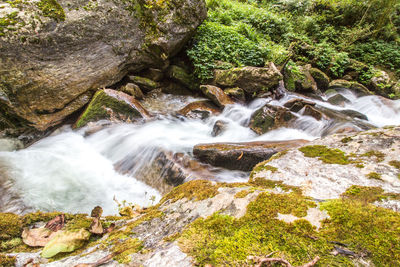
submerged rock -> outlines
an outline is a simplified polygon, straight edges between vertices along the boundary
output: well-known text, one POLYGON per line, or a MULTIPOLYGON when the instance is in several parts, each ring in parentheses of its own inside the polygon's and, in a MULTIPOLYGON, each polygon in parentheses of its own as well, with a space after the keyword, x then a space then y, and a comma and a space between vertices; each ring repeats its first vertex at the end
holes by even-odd
POLYGON ((329 89, 341 89, 345 88, 346 89, 350 89, 354 91, 358 94, 362 96, 365 95, 372 95, 373 93, 366 88, 366 87, 359 83, 345 80, 333 80, 329 85, 329 89))
POLYGON ((207 100, 203 100, 201 101, 196 101, 189 104, 177 112, 179 114, 184 116, 188 118, 197 119, 205 119, 211 116, 212 115, 217 115, 221 112, 211 101, 207 100))
POLYGON ((222 143, 202 144, 196 145, 193 149, 194 156, 201 161, 212 165, 229 169, 234 170, 250 171, 257 163, 268 159, 275 154, 284 150, 302 145, 308 142, 304 140, 292 140, 290 141, 253 142, 241 143, 222 143))
POLYGON ((196 28, 206 17, 206 9, 204 1, 185 0, 161 1, 154 1, 150 4, 146 1, 103 1, 87 2, 66 0, 54 1, 28 1, 21 1, 16 5, 12 2, 2 2, 2 17, 12 16, 15 23, 2 25, 4 32, 0 37, 0 60, 3 70, 0 75, 0 117, 16 127, 33 127, 41 131, 59 123, 67 116, 81 108, 90 101, 90 90, 107 87, 119 81, 129 72, 136 72, 146 68, 164 66, 169 58, 177 54, 194 33, 196 28))
POLYGON ((219 121, 216 121, 213 127, 211 134, 211 136, 215 137, 221 135, 227 129, 228 123, 228 122, 221 120, 217 120, 219 121))
POLYGON ((256 111, 252 114, 249 127, 258 134, 263 134, 267 132, 272 129, 284 126, 288 124, 292 120, 296 118, 290 111, 289 109, 282 107, 266 104, 266 105, 256 111))
POLYGON ((85 125, 89 122, 94 121, 105 119, 114 120, 128 121, 137 118, 147 118, 151 115, 141 106, 139 102, 132 97, 122 92, 120 92, 110 89, 105 89, 97 92, 90 103, 86 109, 82 114, 75 124, 77 128, 81 127, 85 125))
POLYGON ((230 97, 224 93, 224 91, 220 88, 215 86, 209 85, 201 85, 200 88, 204 95, 205 95, 209 98, 218 106, 222 108, 226 106, 234 103, 230 97))
POLYGON ((337 94, 331 97, 327 100, 330 104, 335 105, 341 106, 344 107, 346 103, 350 103, 351 101, 347 99, 347 98, 340 94, 337 94))
POLYGON ((295 98, 286 102, 283 106, 287 108, 291 111, 293 112, 297 112, 301 110, 304 106, 308 105, 309 106, 315 106, 316 104, 316 103, 312 101, 299 98, 295 98))
POLYGON ((214 77, 214 82, 218 85, 225 88, 239 87, 243 89, 249 97, 254 97, 254 94, 260 94, 264 92, 270 91, 277 88, 281 79, 282 81, 282 75, 273 63, 269 63, 266 67, 247 67, 235 68, 228 70, 216 70, 214 77))

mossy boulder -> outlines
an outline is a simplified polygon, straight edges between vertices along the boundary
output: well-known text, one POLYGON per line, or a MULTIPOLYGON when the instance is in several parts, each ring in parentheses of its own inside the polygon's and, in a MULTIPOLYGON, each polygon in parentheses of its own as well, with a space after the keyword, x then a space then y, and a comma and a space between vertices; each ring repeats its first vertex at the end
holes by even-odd
POLYGON ((373 75, 370 81, 369 88, 374 92, 380 95, 384 96, 388 96, 392 91, 391 89, 393 85, 393 83, 390 77, 387 72, 380 70, 376 70, 373 74, 373 75))
POLYGON ((2 68, 0 75, 0 121, 7 121, 3 127, 14 128, 32 127, 42 131, 60 123, 63 119, 81 108, 90 101, 90 92, 99 88, 105 88, 118 82, 127 74, 154 67, 167 66, 169 58, 175 56, 192 36, 197 28, 206 17, 205 1, 183 0, 158 1, 152 0, 122 1, 83 1, 61 0, 56 1, 42 0, 26 0, 22 1, 2 1, 0 19, 8 21, 7 25, 0 24, 0 64, 2 68))
POLYGON ((284 107, 274 106, 267 104, 253 113, 251 117, 249 127, 258 134, 263 134, 275 128, 287 126, 295 117, 290 111, 290 110, 284 107))
POLYGON ((227 95, 225 93, 221 88, 215 86, 209 85, 202 85, 201 84, 200 89, 203 93, 205 95, 209 98, 218 106, 223 108, 228 105, 234 104, 234 101, 227 95))
POLYGON ((224 90, 224 93, 229 96, 240 101, 245 101, 246 99, 244 90, 238 87, 233 87, 235 88, 228 88, 224 90))
POLYGON ((122 92, 120 92, 110 89, 105 89, 97 92, 88 106, 77 121, 75 125, 78 128, 86 125, 87 123, 104 119, 115 120, 128 121, 133 120, 139 118, 145 118, 149 117, 149 113, 141 106, 139 102, 132 97, 122 92))
POLYGON ((282 81, 282 75, 273 63, 269 63, 264 67, 245 67, 235 68, 227 70, 216 70, 214 74, 214 83, 219 86, 226 88, 238 87, 242 88, 249 97, 253 97, 256 95, 264 93, 273 90, 277 88, 281 79, 282 81))
POLYGON ((298 66, 294 63, 287 65, 285 69, 284 75, 284 79, 286 90, 293 91, 305 93, 313 93, 318 92, 318 88, 316 82, 310 73, 311 65, 298 66))
POLYGON ((193 75, 189 74, 185 69, 176 65, 173 65, 168 68, 167 73, 167 77, 181 84, 192 91, 197 91, 199 87, 198 83, 195 79, 193 75))
POLYGON ((325 73, 320 70, 316 68, 310 68, 309 71, 310 75, 312 76, 316 83, 319 90, 320 89, 321 91, 325 91, 328 89, 330 81, 330 78, 325 73))
POLYGON ((134 83, 140 86, 145 92, 149 92, 156 89, 161 87, 161 84, 148 78, 137 76, 129 76, 129 80, 134 83))
POLYGON ((361 84, 357 82, 352 81, 342 80, 338 79, 340 80, 333 80, 329 85, 329 89, 349 89, 355 91, 357 94, 362 95, 369 95, 374 94, 368 88, 361 84))

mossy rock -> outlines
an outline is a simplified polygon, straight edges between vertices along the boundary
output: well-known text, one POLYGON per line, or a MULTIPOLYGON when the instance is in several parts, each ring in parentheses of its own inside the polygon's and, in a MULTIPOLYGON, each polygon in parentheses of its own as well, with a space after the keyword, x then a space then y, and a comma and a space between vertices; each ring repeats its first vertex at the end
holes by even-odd
POLYGON ((129 76, 129 80, 135 84, 136 84, 146 92, 148 92, 161 87, 161 84, 148 78, 137 76, 129 76))
POLYGON ((0 240, 4 240, 11 239, 15 237, 20 237, 20 236, 22 232, 22 222, 19 216, 12 213, 0 213, 0 240))
POLYGON ((249 127, 255 132, 260 135, 265 133, 275 128, 285 126, 292 120, 296 117, 286 108, 281 107, 273 106, 267 104, 253 113, 251 117, 250 123, 249 127))
POLYGON ((97 92, 94 96, 88 107, 86 109, 82 114, 76 123, 77 128, 81 127, 92 121, 97 121, 103 119, 109 119, 113 116, 116 116, 120 119, 124 120, 145 117, 147 113, 141 105, 132 97, 122 92, 115 91, 110 89, 105 89, 97 92))
POLYGON ((325 73, 320 70, 316 68, 310 68, 309 71, 311 75, 314 79, 317 84, 319 90, 324 91, 328 89, 330 81, 330 79, 325 73))
POLYGON ((168 68, 167 72, 167 76, 171 79, 181 84, 192 91, 196 91, 199 89, 199 85, 194 76, 190 74, 184 69, 178 66, 174 65, 173 65, 168 68))

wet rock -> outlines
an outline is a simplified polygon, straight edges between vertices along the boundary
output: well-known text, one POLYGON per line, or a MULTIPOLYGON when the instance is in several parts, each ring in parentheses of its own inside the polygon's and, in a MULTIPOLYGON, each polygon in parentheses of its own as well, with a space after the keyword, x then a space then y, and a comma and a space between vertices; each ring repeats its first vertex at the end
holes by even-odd
POLYGON ((197 91, 199 85, 197 83, 194 79, 192 75, 191 75, 184 69, 178 66, 174 65, 173 65, 168 68, 167 72, 167 76, 171 79, 181 84, 187 88, 193 91, 197 91))
POLYGON ((229 96, 240 101, 246 101, 245 94, 244 90, 238 87, 234 87, 236 88, 229 88, 224 90, 224 93, 229 96))
POLYGON ((346 103, 350 103, 351 101, 347 99, 347 98, 340 94, 337 94, 333 96, 328 99, 328 102, 333 105, 334 105, 343 106, 341 107, 345 106, 346 103))
POLYGON ((141 76, 157 82, 159 82, 163 80, 164 76, 164 74, 162 70, 153 68, 149 68, 144 71, 141 72, 140 75, 141 76))
POLYGON ((221 135, 227 128, 228 123, 222 120, 217 120, 219 121, 216 121, 213 127, 213 129, 211 135, 214 137, 221 135))
POLYGON ((340 112, 346 115, 351 117, 352 118, 356 118, 364 120, 368 120, 368 117, 365 115, 357 111, 353 110, 341 110, 340 112))
POLYGON ((373 94, 372 92, 367 89, 369 88, 367 88, 361 84, 356 82, 353 82, 345 80, 333 80, 329 85, 329 89, 350 89, 354 91, 360 95, 369 95, 373 94))
POLYGON ((269 63, 266 67, 247 67, 235 68, 227 70, 216 70, 214 76, 214 82, 221 87, 226 88, 238 87, 242 88, 249 97, 254 97, 254 94, 260 94, 264 92, 273 90, 278 87, 280 79, 282 81, 282 75, 273 63, 269 63))
POLYGON ((202 162, 215 166, 235 170, 249 171, 258 163, 268 159, 275 154, 284 150, 302 145, 308 142, 304 140, 292 140, 290 141, 262 142, 232 143, 222 143, 202 144, 196 145, 193 149, 194 156, 202 162))
POLYGON ((43 131, 62 122, 64 118, 78 110, 90 101, 91 91, 110 86, 118 82, 129 72, 136 72, 151 67, 165 65, 169 58, 177 54, 194 33, 196 29, 206 17, 206 7, 204 1, 185 0, 169 1, 167 5, 158 2, 150 8, 145 1, 95 1, 93 5, 79 1, 65 0, 61 1, 42 1, 47 9, 43 11, 37 1, 23 1, 18 4, 18 8, 13 8, 13 3, 3 2, 1 10, 4 15, 11 15, 19 22, 11 27, 6 26, 1 37, 0 59, 3 70, 0 75, 1 103, 0 117, 6 117, 16 128, 31 127, 43 131))
POLYGON ((129 76, 129 80, 134 83, 138 85, 142 89, 146 92, 149 92, 156 89, 161 87, 161 83, 157 82, 147 78, 138 76, 129 76))
POLYGON ((282 107, 274 106, 267 104, 253 113, 251 117, 250 123, 249 127, 254 131, 260 135, 265 133, 272 129, 285 126, 292 120, 296 117, 291 113, 289 109, 282 107))
POLYGON ((306 105, 304 106, 303 115, 308 116, 310 116, 316 119, 317 120, 326 119, 330 119, 321 112, 313 107, 309 105, 306 105))
POLYGON ((284 79, 285 85, 287 90, 299 92, 304 93, 310 93, 318 92, 318 90, 316 82, 310 73, 311 65, 300 66, 294 65, 288 65, 285 70, 284 79))
POLYGON ((370 83, 370 87, 373 92, 375 92, 380 95, 386 96, 391 92, 392 82, 388 74, 384 71, 379 70, 381 71, 376 71, 371 79, 370 83))
POLYGON ((289 110, 293 112, 297 112, 301 110, 305 105, 314 106, 315 106, 316 103, 312 101, 307 100, 299 98, 295 98, 290 100, 284 104, 284 107, 288 108, 289 110))
POLYGON ((324 91, 328 89, 330 81, 330 79, 325 73, 320 70, 316 68, 310 68, 309 70, 310 74, 314 79, 317 85, 318 89, 319 89, 322 91, 324 91))
POLYGON ((202 100, 204 101, 196 101, 189 104, 177 112, 179 114, 192 119, 205 119, 211 116, 212 115, 216 115, 220 113, 220 111, 211 101, 207 100, 202 100))
POLYGON ((129 95, 134 97, 134 98, 139 100, 143 99, 144 95, 139 86, 133 83, 128 83, 120 89, 123 92, 129 95))
POLYGON ((200 89, 203 93, 205 95, 209 98, 218 106, 223 108, 227 105, 234 104, 233 100, 227 95, 224 92, 221 88, 215 86, 209 85, 202 85, 201 84, 200 89))
POLYGON ((105 89, 97 92, 88 106, 77 121, 75 125, 78 128, 83 126, 90 122, 104 119, 120 121, 130 121, 139 118, 146 118, 150 117, 149 113, 141 106, 139 102, 132 97, 122 92, 120 92, 110 89, 105 89))
POLYGON ((183 95, 190 96, 194 93, 182 85, 174 82, 170 82, 165 86, 164 86, 161 88, 164 93, 175 95, 183 95))

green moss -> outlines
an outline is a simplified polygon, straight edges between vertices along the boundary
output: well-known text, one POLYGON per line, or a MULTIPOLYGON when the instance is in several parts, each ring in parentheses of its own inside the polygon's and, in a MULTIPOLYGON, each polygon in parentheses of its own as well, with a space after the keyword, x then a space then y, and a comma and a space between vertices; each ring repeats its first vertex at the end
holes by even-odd
POLYGON ((17 257, 8 256, 1 254, 0 255, 0 266, 3 267, 13 267, 15 266, 16 258, 17 257))
POLYGON ((0 251, 8 251, 18 246, 22 245, 22 239, 17 237, 17 238, 10 239, 6 241, 0 241, 0 251))
POLYGON ((218 185, 206 180, 193 180, 176 187, 169 193, 163 197, 160 203, 163 203, 168 200, 171 200, 172 203, 180 199, 185 198, 197 200, 202 200, 213 197, 218 194, 218 185))
POLYGON ((6 31, 10 31, 15 30, 16 25, 20 22, 19 18, 18 17, 18 12, 12 12, 14 13, 7 14, 3 17, 0 17, 0 37, 5 35, 6 31))
POLYGON ((291 192, 290 191, 300 194, 302 193, 301 189, 299 187, 287 185, 285 184, 281 181, 277 181, 266 179, 259 177, 255 177, 257 178, 252 178, 250 179, 248 184, 252 186, 258 187, 264 189, 273 189, 277 187, 278 187, 287 192, 291 192))
POLYGON ((0 240, 4 240, 11 239, 16 237, 20 237, 20 236, 22 232, 22 222, 19 216, 11 213, 0 213, 0 240))
POLYGON ((315 145, 311 146, 306 146, 299 149, 306 157, 317 157, 317 158, 325 163, 330 164, 337 164, 346 165, 350 163, 352 163, 351 162, 344 152, 338 149, 332 149, 325 146, 319 145, 315 145))
POLYGON ((122 264, 123 263, 128 263, 132 261, 131 255, 140 251, 143 247, 142 243, 139 239, 128 236, 121 235, 119 236, 114 236, 114 239, 110 240, 109 239, 109 244, 111 247, 110 251, 113 252, 123 252, 112 258, 122 264))
POLYGON ((383 152, 375 151, 371 151, 373 150, 369 151, 361 155, 361 157, 370 157, 368 158, 374 157, 376 161, 376 162, 380 162, 384 161, 385 157, 385 154, 381 153, 383 152))
POLYGON ((43 16, 52 18, 53 19, 57 21, 64 21, 65 19, 65 13, 61 5, 55 0, 39 0, 41 1, 37 2, 37 6, 41 11, 43 16))
POLYGON ((355 165, 357 168, 364 168, 365 166, 363 164, 359 163, 355 165))
POLYGON ((235 198, 244 198, 253 191, 249 190, 242 190, 235 194, 235 198))
POLYGON ((176 233, 163 238, 164 241, 167 242, 172 242, 178 239, 181 235, 181 233, 179 232, 176 233))
POLYGON ((375 172, 371 172, 365 176, 370 179, 382 180, 382 178, 381 174, 375 172))
POLYGON ((400 161, 394 160, 392 161, 390 161, 389 164, 390 165, 400 170, 400 161))
POLYGON ((92 222, 92 219, 87 217, 86 215, 76 215, 72 220, 68 220, 66 224, 66 230, 78 230, 83 228, 84 229, 89 229, 90 226, 92 222))
POLYGON ((352 200, 356 200, 367 203, 372 203, 376 201, 379 201, 383 199, 400 199, 400 194, 392 193, 385 193, 383 189, 379 187, 370 187, 364 186, 354 185, 350 187, 342 194, 342 197, 348 199, 352 200))
POLYGON ((347 143, 353 140, 353 138, 351 137, 346 137, 342 139, 341 140, 342 143, 347 143))

